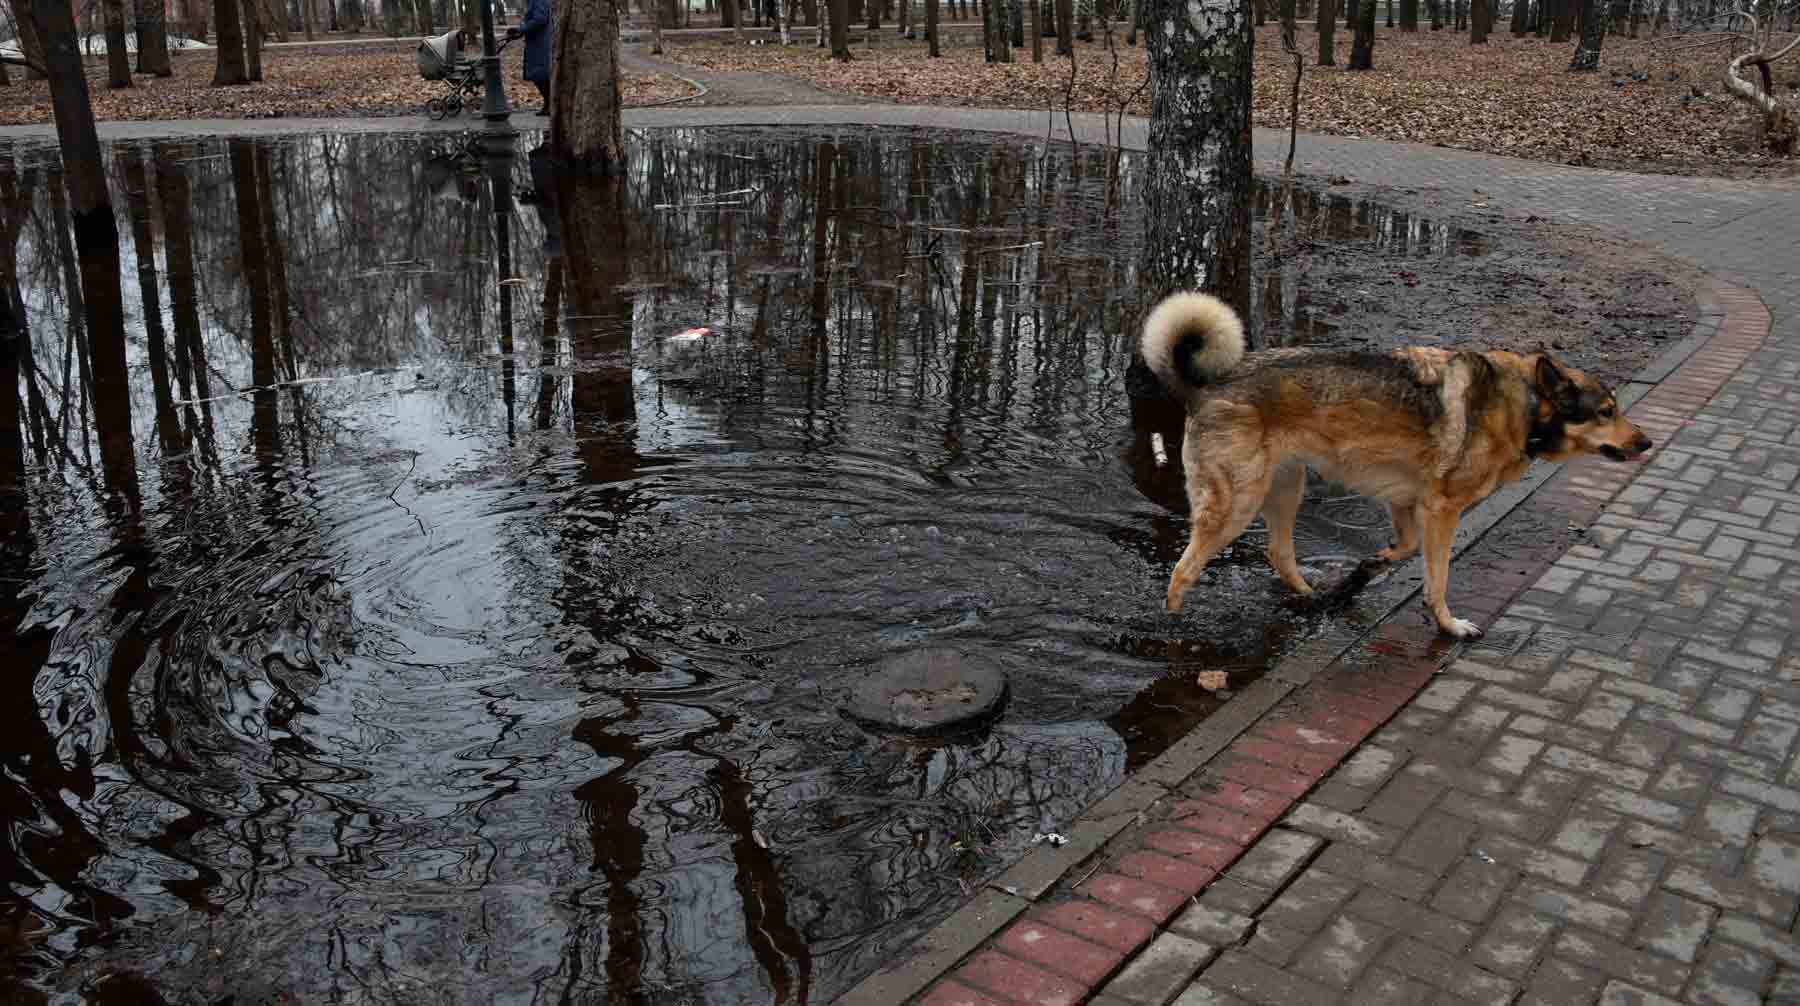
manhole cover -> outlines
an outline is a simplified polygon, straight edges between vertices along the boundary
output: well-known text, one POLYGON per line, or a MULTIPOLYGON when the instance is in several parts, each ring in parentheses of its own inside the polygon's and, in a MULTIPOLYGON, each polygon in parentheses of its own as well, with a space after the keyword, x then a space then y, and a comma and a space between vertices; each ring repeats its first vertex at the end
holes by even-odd
POLYGON ((915 734, 940 734, 974 727, 998 714, 1008 689, 1004 672, 995 661, 954 649, 935 648, 912 652, 885 661, 853 689, 845 711, 854 719, 875 729, 915 734))

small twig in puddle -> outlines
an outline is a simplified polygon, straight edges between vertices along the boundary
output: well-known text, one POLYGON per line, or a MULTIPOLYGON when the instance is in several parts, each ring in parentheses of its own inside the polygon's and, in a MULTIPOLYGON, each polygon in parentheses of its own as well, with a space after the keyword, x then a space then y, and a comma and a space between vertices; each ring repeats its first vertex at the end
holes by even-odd
POLYGON ((396 495, 398 491, 413 475, 420 452, 414 451, 406 474, 387 495, 388 498, 414 519, 420 528, 422 535, 429 535, 428 530, 419 515, 397 499, 396 495))

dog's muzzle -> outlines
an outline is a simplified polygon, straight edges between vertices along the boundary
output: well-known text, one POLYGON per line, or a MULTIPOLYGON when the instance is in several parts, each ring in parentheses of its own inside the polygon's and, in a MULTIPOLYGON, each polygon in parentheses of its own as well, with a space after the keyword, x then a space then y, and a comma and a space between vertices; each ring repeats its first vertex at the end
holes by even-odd
POLYGON ((1639 460, 1654 446, 1650 438, 1639 434, 1628 448, 1622 448, 1609 444, 1600 446, 1600 453, 1609 460, 1620 462, 1627 462, 1639 460))

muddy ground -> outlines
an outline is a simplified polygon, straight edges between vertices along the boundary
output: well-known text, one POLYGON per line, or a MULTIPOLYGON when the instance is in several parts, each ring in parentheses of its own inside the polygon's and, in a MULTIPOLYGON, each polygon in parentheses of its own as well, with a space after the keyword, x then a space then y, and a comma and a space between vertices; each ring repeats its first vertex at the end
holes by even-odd
POLYGON ((1432 192, 1398 192, 1371 186, 1327 186, 1313 181, 1312 191, 1410 212, 1465 232, 1449 240, 1475 252, 1426 256, 1371 252, 1367 239, 1333 239, 1319 227, 1302 226, 1271 249, 1265 224, 1257 229, 1256 258, 1265 276, 1281 261, 1302 271, 1315 324, 1306 331, 1306 343, 1325 347, 1384 349, 1408 343, 1531 351, 1546 345, 1566 361, 1612 384, 1626 381, 1690 332, 1697 313, 1695 292, 1705 277, 1697 270, 1647 246, 1562 225, 1471 211, 1432 192))

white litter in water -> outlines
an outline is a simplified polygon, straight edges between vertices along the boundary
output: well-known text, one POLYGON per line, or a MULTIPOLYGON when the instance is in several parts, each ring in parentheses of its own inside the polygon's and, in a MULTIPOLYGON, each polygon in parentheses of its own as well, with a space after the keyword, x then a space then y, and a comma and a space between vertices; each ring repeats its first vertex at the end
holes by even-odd
POLYGON ((1047 842, 1054 847, 1060 847, 1066 844, 1069 840, 1061 834, 1052 832, 1053 833, 1040 833, 1035 835, 1032 841, 1033 845, 1043 842, 1047 842))

